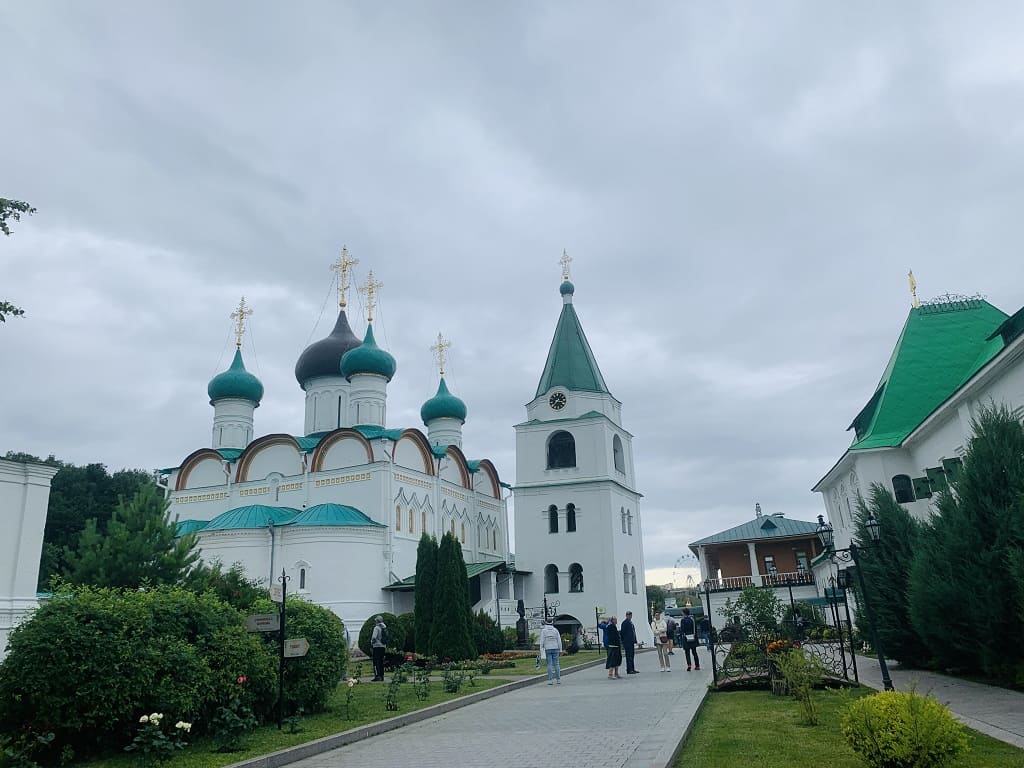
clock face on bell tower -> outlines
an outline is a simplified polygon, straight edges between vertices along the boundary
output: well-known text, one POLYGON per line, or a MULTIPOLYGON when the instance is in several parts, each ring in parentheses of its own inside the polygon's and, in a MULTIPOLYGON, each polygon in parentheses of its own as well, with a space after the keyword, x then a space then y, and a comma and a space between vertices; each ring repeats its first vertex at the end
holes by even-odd
POLYGON ((557 410, 561 410, 566 405, 567 401, 566 395, 561 392, 554 392, 549 399, 549 404, 552 409, 557 410))

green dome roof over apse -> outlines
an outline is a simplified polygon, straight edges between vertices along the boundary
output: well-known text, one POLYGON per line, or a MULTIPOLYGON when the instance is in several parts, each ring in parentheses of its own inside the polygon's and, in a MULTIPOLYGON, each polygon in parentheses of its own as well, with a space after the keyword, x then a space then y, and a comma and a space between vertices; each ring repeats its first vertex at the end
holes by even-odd
POLYGON ((372 374, 381 376, 390 381, 396 370, 396 362, 393 356, 376 345, 371 325, 367 325, 367 330, 363 343, 345 353, 340 362, 341 374, 347 378, 357 374, 372 374))
POLYGON ((467 415, 467 409, 465 403, 459 398, 451 394, 448 389, 444 378, 442 376, 436 395, 425 402, 421 408, 421 418, 425 425, 436 419, 445 418, 457 419, 464 423, 467 415))
POLYGON ((231 366, 225 371, 215 376, 208 384, 208 393, 211 402, 226 398, 238 398, 251 401, 258 405, 264 393, 264 387, 257 377, 246 371, 242 358, 240 350, 236 349, 235 355, 231 366))

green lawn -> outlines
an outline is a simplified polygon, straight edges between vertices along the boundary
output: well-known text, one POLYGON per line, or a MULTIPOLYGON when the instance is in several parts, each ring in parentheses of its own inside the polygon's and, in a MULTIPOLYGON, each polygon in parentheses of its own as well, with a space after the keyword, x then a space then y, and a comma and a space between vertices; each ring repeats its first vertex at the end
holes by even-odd
MULTIPOLYGON (((461 692, 457 694, 444 693, 440 680, 433 681, 429 698, 423 701, 416 698, 412 683, 402 684, 399 696, 399 708, 397 712, 385 710, 384 695, 388 683, 360 683, 353 688, 350 720, 345 718, 345 702, 347 687, 342 685, 336 690, 325 712, 302 718, 299 724, 301 732, 289 734, 287 724, 281 732, 275 724, 258 728, 248 742, 245 751, 230 753, 219 753, 215 751, 213 742, 205 738, 196 738, 186 749, 164 764, 168 768, 216 768, 344 731, 353 728, 411 712, 422 708, 505 684, 510 681, 477 675, 473 687, 464 682, 461 692)), ((75 762, 74 766, 86 766, 90 768, 128 768, 136 765, 135 759, 126 753, 86 762, 75 762)))
MULTIPOLYGON (((869 688, 815 691, 815 703, 819 706, 820 726, 801 725, 797 703, 788 697, 773 696, 767 691, 710 692, 688 738, 674 764, 674 768, 697 766, 704 768, 862 768, 864 764, 846 744, 840 732, 840 721, 844 710, 855 698, 873 693, 869 688)), ((974 731, 970 731, 971 749, 964 758, 957 761, 956 768, 1024 768, 1024 751, 974 731)))

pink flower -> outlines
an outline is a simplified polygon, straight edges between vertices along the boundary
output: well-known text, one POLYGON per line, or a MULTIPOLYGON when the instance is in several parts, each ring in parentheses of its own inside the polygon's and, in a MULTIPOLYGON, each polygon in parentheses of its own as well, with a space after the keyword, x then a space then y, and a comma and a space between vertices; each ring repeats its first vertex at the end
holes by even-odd
POLYGON ((247 681, 247 677, 243 675, 242 675, 237 678, 236 683, 240 685, 245 684, 247 681))

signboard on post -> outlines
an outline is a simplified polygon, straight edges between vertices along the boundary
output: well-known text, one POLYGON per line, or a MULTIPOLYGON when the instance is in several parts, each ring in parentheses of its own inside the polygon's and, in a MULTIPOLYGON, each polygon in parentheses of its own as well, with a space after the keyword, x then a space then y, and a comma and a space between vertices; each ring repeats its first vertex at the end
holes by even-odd
POLYGON ((250 615, 246 617, 246 626, 249 632, 265 632, 278 631, 280 628, 280 614, 262 614, 250 615))
POLYGON ((274 602, 280 603, 283 602, 283 586, 279 584, 275 584, 270 586, 270 599, 274 602))
POLYGON ((292 658, 303 657, 308 653, 309 647, 308 639, 303 638, 289 639, 285 641, 284 648, 284 658, 292 658))

